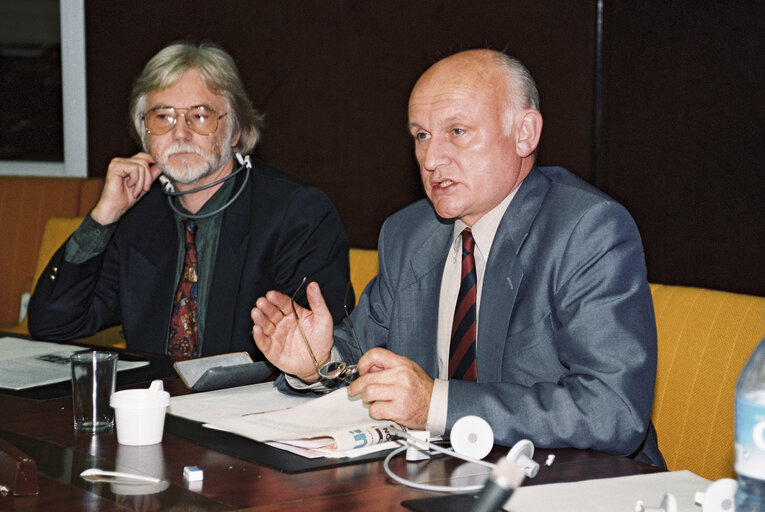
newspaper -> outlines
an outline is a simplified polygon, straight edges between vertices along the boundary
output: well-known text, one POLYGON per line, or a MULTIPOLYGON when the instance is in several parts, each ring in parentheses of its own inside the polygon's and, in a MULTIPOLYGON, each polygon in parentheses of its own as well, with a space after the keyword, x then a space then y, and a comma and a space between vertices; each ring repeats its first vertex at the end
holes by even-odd
POLYGON ((385 422, 383 423, 335 431, 328 435, 311 438, 268 442, 269 445, 309 458, 325 457, 329 458, 356 457, 379 451, 395 448, 400 446, 399 442, 394 440, 391 429, 403 430, 396 422, 385 422))
MULTIPOLYGON (((11 390, 21 390, 71 380, 71 372, 70 357, 73 353, 88 350, 86 347, 45 342, 30 341, 26 339, 7 337, 2 337, 0 341, 0 388, 11 390)), ((148 365, 147 361, 130 362, 126 361, 118 361, 117 371, 121 371, 148 365)))

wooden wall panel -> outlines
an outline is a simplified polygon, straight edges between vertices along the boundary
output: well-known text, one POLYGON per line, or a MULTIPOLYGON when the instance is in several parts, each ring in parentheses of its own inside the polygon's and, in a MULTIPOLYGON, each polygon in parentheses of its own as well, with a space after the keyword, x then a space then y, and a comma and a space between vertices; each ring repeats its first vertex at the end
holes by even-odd
POLYGON ((697 2, 692 0, 631 2, 622 0, 606 2, 604 40, 603 121, 601 165, 598 185, 627 206, 640 226, 647 253, 649 278, 656 282, 702 286, 765 296, 765 106, 763 95, 763 49, 765 45, 765 3, 758 1, 697 2))
MULTIPOLYGON (((455 50, 485 46, 507 49, 526 63, 538 81, 545 121, 540 156, 541 164, 566 166, 584 178, 591 178, 596 2, 486 0, 470 4, 455 1, 257 0, 162 2, 143 0, 129 2, 86 0, 90 176, 102 176, 111 157, 136 151, 126 132, 127 97, 133 79, 148 58, 167 42, 186 37, 214 40, 229 50, 238 62, 253 102, 267 115, 267 128, 257 154, 269 163, 326 190, 339 209, 353 245, 372 249, 384 218, 422 195, 410 141, 405 129, 407 96, 416 78, 434 60, 455 50)), ((765 295, 764 161, 762 58, 765 4, 760 0, 723 0, 717 3, 604 0, 601 125, 596 184, 626 205, 638 222, 646 246, 650 280, 765 295)))
POLYGON ((126 2, 87 0, 86 14, 91 175, 103 175, 110 158, 136 151, 126 132, 126 111, 131 82, 149 57, 164 45, 179 38, 210 39, 223 45, 237 60, 254 104, 267 115, 267 127, 257 152, 266 162, 324 189, 336 204, 355 247, 375 248, 379 229, 385 217, 423 196, 406 125, 407 97, 417 77, 435 60, 456 50, 487 46, 507 50, 525 62, 539 83, 545 120, 541 161, 566 166, 583 176, 589 176, 591 138, 593 27, 593 7, 559 0, 542 2, 497 0, 468 3, 451 1, 249 0, 164 2, 146 1, 126 2))

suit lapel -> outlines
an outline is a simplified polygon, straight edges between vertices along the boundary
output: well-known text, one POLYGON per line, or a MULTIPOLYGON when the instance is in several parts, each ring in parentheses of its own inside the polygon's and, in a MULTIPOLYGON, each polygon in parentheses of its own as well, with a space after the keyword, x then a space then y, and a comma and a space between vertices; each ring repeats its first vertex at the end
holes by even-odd
POLYGON ((439 299, 443 270, 449 247, 452 231, 452 223, 437 222, 432 233, 416 251, 409 262, 410 273, 404 273, 405 278, 401 285, 400 301, 402 316, 407 319, 401 329, 408 345, 414 339, 417 345, 412 348, 410 358, 419 364, 430 376, 438 377, 437 339, 439 299))
POLYGON ((121 298, 123 314, 126 319, 125 331, 130 337, 130 345, 136 349, 156 351, 157 340, 143 333, 168 333, 174 291, 177 283, 175 256, 178 250, 178 236, 172 212, 163 203, 167 200, 157 189, 142 200, 148 202, 130 213, 130 217, 117 228, 127 232, 122 236, 128 240, 121 264, 126 275, 142 276, 142 279, 126 280, 121 277, 120 284, 125 288, 121 298), (156 285, 148 288, 145 282, 151 282, 156 285))
POLYGON ((535 167, 523 182, 504 215, 498 227, 487 262, 483 283, 478 328, 477 362, 479 382, 495 382, 501 380, 502 356, 517 295, 525 273, 524 263, 519 256, 520 251, 549 188, 549 182, 535 167))
MULTIPOLYGON (((252 185, 257 176, 254 170, 249 170, 249 182, 238 198, 224 211, 220 231, 208 301, 205 330, 203 340, 202 355, 206 355, 206 347, 214 346, 219 351, 228 352, 233 338, 237 302, 250 234, 249 222, 257 222, 257 219, 251 219, 249 208, 253 191, 252 185)), ((232 194, 239 190, 244 173, 237 177, 232 194)))

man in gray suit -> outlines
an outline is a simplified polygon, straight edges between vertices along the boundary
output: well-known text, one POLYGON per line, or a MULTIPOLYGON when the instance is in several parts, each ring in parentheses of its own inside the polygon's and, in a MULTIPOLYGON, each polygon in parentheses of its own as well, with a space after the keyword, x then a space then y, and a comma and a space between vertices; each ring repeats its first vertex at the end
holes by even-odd
MULTIPOLYGON (((361 393, 373 418, 393 420, 410 428, 448 434, 457 419, 475 414, 489 421, 497 443, 509 446, 524 437, 545 448, 570 447, 601 450, 664 466, 650 419, 656 368, 656 327, 639 232, 627 211, 616 202, 562 168, 538 168, 534 160, 542 126, 536 85, 525 67, 515 59, 491 50, 470 50, 445 58, 428 69, 415 85, 409 101, 409 126, 427 198, 393 215, 384 224, 378 242, 380 270, 364 292, 351 317, 365 354, 361 357, 348 325, 334 328, 317 283, 308 285, 309 310, 299 309, 300 323, 320 364, 340 357, 349 363, 358 359, 360 377, 347 390, 353 395, 361 393)), ((305 347, 287 296, 270 291, 252 312, 254 340, 264 355, 285 372, 294 388, 318 382, 317 370, 305 347)))

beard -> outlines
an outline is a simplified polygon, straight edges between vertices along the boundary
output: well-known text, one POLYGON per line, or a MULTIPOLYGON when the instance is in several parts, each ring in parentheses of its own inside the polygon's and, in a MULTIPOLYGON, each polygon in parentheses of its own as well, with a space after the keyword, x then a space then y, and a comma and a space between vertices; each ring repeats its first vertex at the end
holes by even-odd
MULTIPOLYGON (((229 139, 226 143, 214 144, 211 152, 207 153, 199 147, 189 142, 175 142, 157 157, 157 165, 163 173, 176 183, 185 184, 190 184, 212 174, 225 164, 231 158, 232 150, 229 139), (202 161, 198 163, 184 163, 176 164, 170 163, 170 158, 176 153, 192 153, 202 157, 202 161)), ((230 139, 228 136, 223 138, 230 139)))

